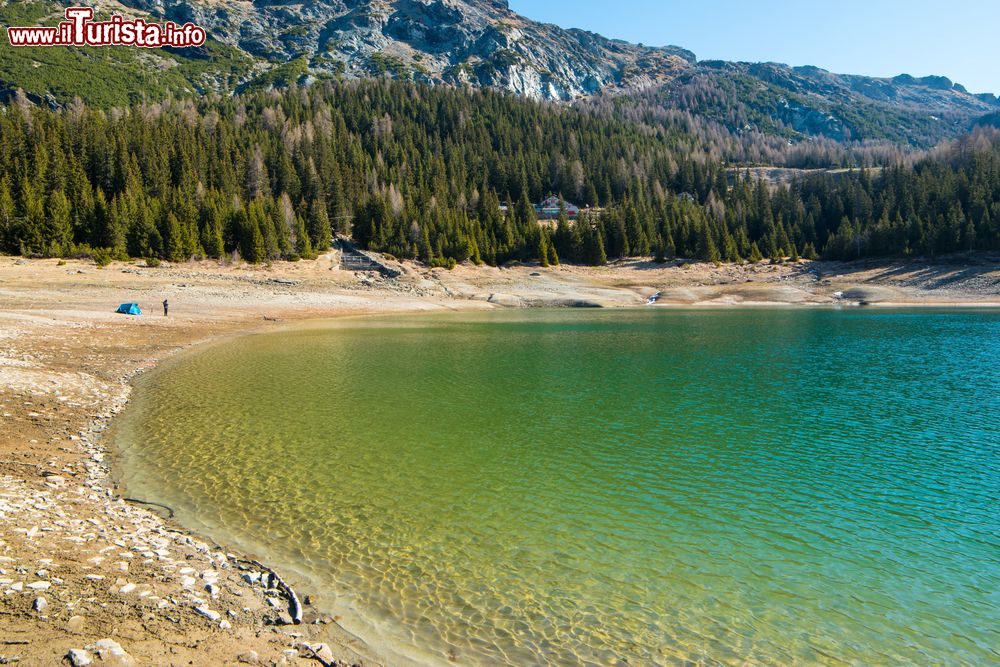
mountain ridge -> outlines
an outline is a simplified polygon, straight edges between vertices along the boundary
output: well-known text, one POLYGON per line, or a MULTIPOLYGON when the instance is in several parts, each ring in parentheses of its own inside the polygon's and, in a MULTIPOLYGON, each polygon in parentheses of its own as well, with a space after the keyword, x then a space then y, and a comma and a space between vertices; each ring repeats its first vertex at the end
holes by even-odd
MULTIPOLYGON (((132 64, 141 80, 150 70, 182 75, 188 86, 171 82, 169 89, 182 94, 224 93, 332 78, 394 77, 430 84, 495 88, 535 100, 567 102, 603 96, 640 95, 671 108, 702 116, 736 133, 759 132, 798 142, 821 136, 842 142, 880 140, 924 148, 962 133, 979 118, 1000 110, 1000 101, 990 93, 975 95, 943 76, 916 77, 904 74, 889 78, 836 74, 815 66, 698 60, 695 54, 678 46, 651 47, 605 37, 592 32, 533 21, 512 11, 504 0, 217 0, 112 0, 100 8, 205 26, 212 39, 210 49, 144 54, 142 62, 132 64)), ((40 77, 36 63, 26 63, 12 74, 0 66, 0 84, 64 102, 72 94, 44 84, 23 85, 40 77)), ((24 3, 48 7, 50 12, 73 3, 24 3)))

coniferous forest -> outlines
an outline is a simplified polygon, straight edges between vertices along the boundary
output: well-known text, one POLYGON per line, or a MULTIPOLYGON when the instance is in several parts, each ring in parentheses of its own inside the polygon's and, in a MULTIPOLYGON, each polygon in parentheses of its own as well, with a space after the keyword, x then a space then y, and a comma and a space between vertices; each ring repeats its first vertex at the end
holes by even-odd
POLYGON ((680 257, 719 261, 796 257, 847 259, 1000 250, 1000 131, 987 127, 929 152, 888 158, 878 165, 835 172, 808 173, 775 187, 733 166, 739 159, 674 117, 638 119, 595 108, 542 104, 484 90, 462 90, 383 80, 370 80, 108 109, 89 108, 78 102, 53 112, 21 100, 0 111, 0 252, 38 256, 92 255, 100 261, 138 257, 168 259, 239 257, 251 262, 310 257, 330 246, 333 233, 350 233, 362 247, 443 267, 468 260, 493 264, 520 261, 600 263, 627 256, 680 257), (572 222, 564 214, 552 225, 538 225, 532 205, 552 192, 591 210, 572 222))

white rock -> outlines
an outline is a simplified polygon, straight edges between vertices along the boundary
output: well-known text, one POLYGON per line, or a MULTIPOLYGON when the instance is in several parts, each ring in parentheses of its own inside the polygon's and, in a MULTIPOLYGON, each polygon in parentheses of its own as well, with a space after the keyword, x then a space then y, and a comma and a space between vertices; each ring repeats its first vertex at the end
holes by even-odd
POLYGON ((232 626, 230 622, 226 620, 221 620, 219 624, 220 629, 224 630, 228 630, 232 628, 232 626))
POLYGON ((260 660, 258 654, 252 650, 245 653, 241 654, 237 657, 238 662, 242 664, 258 665, 260 660))
POLYGON ((297 646, 306 657, 311 657, 318 658, 323 664, 333 664, 335 660, 335 656, 329 646, 324 643, 311 644, 307 643, 302 643, 297 646))
POLYGON ((102 662, 111 665, 117 665, 121 667, 135 667, 136 663, 134 659, 116 642, 110 639, 102 639, 87 647, 88 649, 96 652, 101 659, 102 662))
POLYGON ((42 613, 48 606, 48 601, 43 597, 39 597, 34 600, 33 605, 33 609, 37 612, 42 613))
POLYGON ((73 667, 85 667, 94 663, 90 655, 87 651, 79 649, 71 649, 68 653, 66 657, 73 667))
POLYGON ((119 589, 119 593, 126 594, 130 593, 136 589, 137 585, 133 583, 127 583, 119 589))
POLYGON ((221 614, 204 606, 200 606, 195 608, 196 612, 214 622, 218 622, 221 618, 221 614))
POLYGON ((28 584, 27 587, 32 590, 47 590, 51 587, 51 583, 47 581, 39 581, 28 584))

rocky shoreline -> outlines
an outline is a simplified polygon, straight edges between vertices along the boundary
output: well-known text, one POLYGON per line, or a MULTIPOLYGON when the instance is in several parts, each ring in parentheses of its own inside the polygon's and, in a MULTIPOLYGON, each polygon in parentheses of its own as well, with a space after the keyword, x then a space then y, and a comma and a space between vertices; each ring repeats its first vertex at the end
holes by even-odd
MULTIPOLYGON (((16 527, 4 530, 2 550, 19 556, 0 555, 0 588, 4 601, 4 615, 27 617, 65 630, 69 647, 62 659, 77 667, 94 664, 141 665, 124 647, 121 635, 86 641, 90 619, 118 615, 158 635, 148 624, 157 619, 175 625, 174 632, 183 634, 193 627, 230 634, 242 641, 264 638, 265 651, 249 649, 233 655, 233 663, 284 665, 307 659, 315 664, 343 666, 361 663, 338 660, 329 644, 312 640, 332 619, 304 609, 294 591, 268 566, 195 537, 152 512, 117 494, 112 476, 111 453, 102 440, 111 420, 127 405, 131 379, 154 364, 150 362, 121 378, 117 394, 109 394, 103 413, 83 429, 66 438, 67 449, 80 449, 82 459, 60 465, 56 459, 44 465, 21 463, 38 475, 0 476, 0 522, 16 527)), ((0 664, 45 664, 21 659, 18 649, 32 647, 33 639, 4 636, 0 664)))

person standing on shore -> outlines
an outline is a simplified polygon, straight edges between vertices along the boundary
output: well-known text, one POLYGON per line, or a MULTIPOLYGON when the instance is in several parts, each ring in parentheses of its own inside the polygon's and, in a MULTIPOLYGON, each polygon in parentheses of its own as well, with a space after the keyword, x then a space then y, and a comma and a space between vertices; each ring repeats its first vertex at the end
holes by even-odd
POLYGON ((164 299, 163 304, 162 302, 163 307, 164 317, 168 316, 169 303, 167 299, 164 299))

